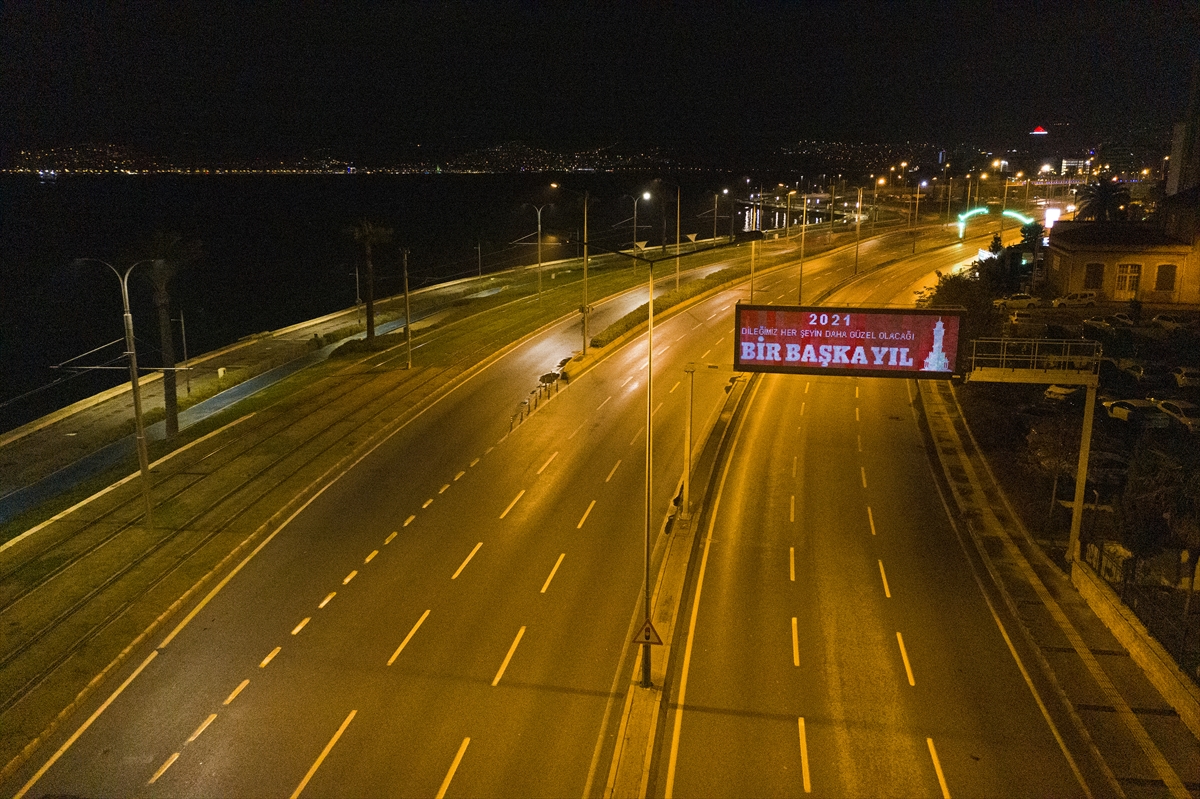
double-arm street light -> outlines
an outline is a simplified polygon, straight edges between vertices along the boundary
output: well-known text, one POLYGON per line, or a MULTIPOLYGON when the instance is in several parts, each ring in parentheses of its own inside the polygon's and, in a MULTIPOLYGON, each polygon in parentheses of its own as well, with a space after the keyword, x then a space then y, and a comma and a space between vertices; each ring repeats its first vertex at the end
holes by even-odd
POLYGON ((139 461, 147 524, 152 526, 152 512, 151 489, 148 455, 143 422, 142 409, 137 361, 132 317, 130 309, 128 290, 128 278, 133 269, 144 263, 150 263, 153 259, 139 261, 126 268, 123 273, 105 261, 94 258, 79 258, 74 261, 75 264, 90 262, 99 263, 109 268, 117 277, 120 285, 123 307, 123 317, 126 345, 134 408, 136 439, 136 445, 139 461))
POLYGON ((589 262, 588 245, 588 216, 589 194, 588 190, 580 192, 564 188, 559 183, 550 183, 552 188, 572 193, 581 196, 583 200, 582 258, 583 266, 583 287, 582 304, 580 310, 582 318, 582 354, 586 355, 588 350, 589 336, 589 320, 590 310, 588 291, 588 266, 589 262))
MULTIPOLYGON (((713 223, 713 241, 715 245, 717 237, 717 229, 719 215, 718 212, 718 204, 719 198, 723 195, 727 196, 730 191, 726 188, 720 193, 713 191, 714 200, 713 223)), ((732 222, 731 224, 731 237, 732 235, 732 222)))
POLYGON ((539 301, 541 299, 542 291, 542 219, 541 215, 545 204, 541 206, 533 206, 537 215, 537 260, 538 294, 539 301))

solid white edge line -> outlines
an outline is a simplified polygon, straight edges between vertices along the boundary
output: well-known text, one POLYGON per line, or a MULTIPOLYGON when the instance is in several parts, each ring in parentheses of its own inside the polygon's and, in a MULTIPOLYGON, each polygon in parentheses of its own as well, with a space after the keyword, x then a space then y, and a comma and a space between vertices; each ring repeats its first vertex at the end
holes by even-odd
POLYGON ((413 637, 422 624, 430 614, 430 609, 427 609, 412 627, 399 646, 386 663, 390 667, 413 637))
POLYGON ((152 651, 130 676, 125 679, 119 686, 47 761, 15 795, 13 799, 22 799, 36 783, 49 769, 69 748, 99 717, 150 663, 159 654, 157 649, 152 651))
POLYGON ((356 714, 357 710, 351 710, 349 714, 327 744, 295 790, 294 790, 289 799, 297 799, 322 763, 339 739, 356 714))
MULTIPOLYGON (((677 761, 683 711, 702 587, 712 540, 712 536, 721 500, 731 464, 744 427, 746 415, 742 415, 724 467, 713 504, 697 579, 680 677, 676 711, 674 720, 664 796, 667 799, 672 799, 677 761)), ((760 384, 756 384, 749 403, 752 403, 760 384)))
POLYGON ((434 799, 443 799, 470 742, 470 738, 466 737, 461 744, 451 765, 434 799))

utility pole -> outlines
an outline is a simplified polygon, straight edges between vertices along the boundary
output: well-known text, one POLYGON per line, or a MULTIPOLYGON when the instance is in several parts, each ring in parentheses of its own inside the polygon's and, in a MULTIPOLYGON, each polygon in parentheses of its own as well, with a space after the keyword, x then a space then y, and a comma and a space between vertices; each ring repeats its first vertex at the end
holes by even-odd
POLYGON ((830 242, 832 242, 834 234, 834 228, 836 192, 836 182, 830 185, 830 227, 829 232, 830 242))
POLYGON ((478 269, 478 276, 481 277, 482 275, 482 264, 481 243, 477 239, 477 243, 478 269))
POLYGON ((411 317, 407 265, 409 251, 407 248, 403 250, 403 273, 405 300, 405 330, 407 350, 407 369, 411 370, 412 365, 411 317))
POLYGON ((718 211, 718 203, 719 195, 714 191, 714 205, 713 228, 713 241, 715 244, 717 237, 718 211))
MULTIPOLYGON (((645 617, 648 625, 651 618, 650 570, 650 547, 653 477, 653 403, 652 380, 653 322, 653 288, 654 280, 652 262, 648 269, 648 312, 646 414, 646 449, 644 555, 644 601, 645 617)), ((651 644, 645 642, 643 649, 642 687, 647 688, 652 686, 651 653, 651 644)))
POLYGON ((690 471, 692 460, 692 436, 691 432, 692 424, 694 377, 696 368, 694 362, 689 362, 684 369, 689 378, 689 383, 687 401, 687 413, 685 419, 685 465, 683 477, 683 485, 682 502, 680 510, 681 519, 686 520, 690 518, 690 471))
POLYGON ((803 194, 803 200, 802 223, 801 227, 802 231, 801 236, 799 281, 798 296, 798 304, 803 306, 803 271, 805 252, 805 244, 807 225, 807 213, 808 207, 807 198, 807 194, 803 194))
POLYGON ((675 265, 676 269, 675 282, 675 289, 678 290, 680 281, 680 232, 681 212, 680 208, 681 194, 681 189, 677 184, 677 200, 676 207, 677 211, 676 224, 676 250, 675 265))
POLYGON ((585 189, 584 196, 583 219, 583 304, 581 310, 583 339, 582 354, 586 356, 589 340, 588 331, 590 310, 588 292, 588 266, 589 262, 588 247, 588 216, 589 192, 585 189))
POLYGON ((856 238, 855 257, 854 274, 857 275, 859 267, 859 250, 861 238, 861 220, 862 198, 863 190, 860 186, 858 189, 858 196, 856 208, 856 238))

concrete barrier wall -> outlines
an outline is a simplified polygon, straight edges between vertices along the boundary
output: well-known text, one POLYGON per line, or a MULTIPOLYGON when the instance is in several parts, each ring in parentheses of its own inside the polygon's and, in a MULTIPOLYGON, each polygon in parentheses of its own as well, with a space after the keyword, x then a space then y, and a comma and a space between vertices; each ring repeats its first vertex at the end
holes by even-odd
POLYGON ((1072 567, 1071 580, 1094 613, 1100 618, 1154 685, 1178 714, 1193 735, 1200 737, 1200 687, 1187 676, 1161 644, 1153 638, 1142 623, 1088 564, 1076 562, 1072 567))

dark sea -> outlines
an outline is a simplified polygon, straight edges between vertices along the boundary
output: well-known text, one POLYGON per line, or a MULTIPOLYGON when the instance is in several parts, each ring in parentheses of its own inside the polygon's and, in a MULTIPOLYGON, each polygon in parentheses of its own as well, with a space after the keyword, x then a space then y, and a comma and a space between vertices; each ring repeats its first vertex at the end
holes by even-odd
MULTIPOLYGON (((72 265, 78 257, 98 258, 118 266, 134 263, 138 246, 156 231, 172 232, 201 245, 201 256, 179 272, 172 285, 172 315, 185 314, 189 355, 196 356, 257 332, 275 329, 354 305, 355 271, 363 256, 346 229, 365 218, 395 229, 395 244, 376 253, 377 297, 401 291, 400 247, 409 249, 410 281, 416 287, 536 262, 537 205, 542 205, 544 261, 576 255, 576 246, 553 243, 554 236, 578 236, 582 206, 578 197, 548 188, 552 181, 592 194, 589 240, 612 248, 629 246, 634 195, 659 186, 670 200, 638 201, 639 240, 660 241, 665 207, 667 239, 674 241, 676 184, 681 190, 682 233, 713 234, 713 192, 726 188, 744 199, 760 179, 728 174, 539 173, 494 175, 163 175, 61 176, 47 183, 32 175, 0 175, 0 433, 125 380, 125 372, 113 369, 74 374, 51 368, 75 358, 80 364, 121 366, 122 344, 78 358, 123 336, 120 291, 116 276, 98 263, 72 265)), ((149 369, 160 364, 149 282, 138 267, 129 282, 140 364, 149 369)), ((728 233, 730 204, 721 199, 718 230, 728 233)), ((745 225, 739 211, 734 224, 745 225)))

